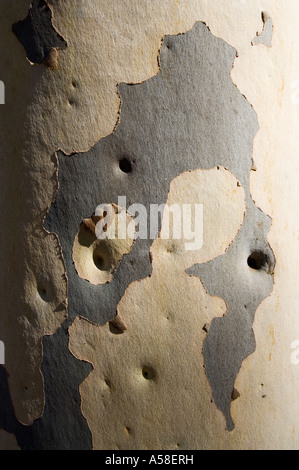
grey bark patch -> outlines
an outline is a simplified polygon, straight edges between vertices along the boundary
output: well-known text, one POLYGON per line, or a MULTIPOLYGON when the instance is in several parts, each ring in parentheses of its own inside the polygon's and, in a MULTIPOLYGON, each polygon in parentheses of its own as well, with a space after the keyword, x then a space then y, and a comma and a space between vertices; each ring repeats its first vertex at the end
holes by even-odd
POLYGON ((38 419, 30 426, 23 425, 16 419, 9 391, 7 372, 0 365, 0 428, 15 434, 20 450, 88 450, 92 448, 91 435, 87 423, 80 410, 80 396, 78 388, 80 383, 88 376, 91 370, 91 365, 87 363, 82 363, 78 371, 78 362, 69 351, 65 337, 67 337, 67 322, 54 336, 46 336, 43 340, 44 357, 42 367, 42 371, 45 378, 45 395, 46 399, 43 417, 38 419))
POLYGON ((16 23, 12 27, 13 31, 26 50, 28 60, 33 63, 40 64, 44 62, 48 57, 53 48, 66 48, 67 44, 63 37, 54 29, 52 22, 52 13, 46 1, 44 0, 33 0, 32 4, 29 10, 28 15, 25 19, 16 23))
POLYGON ((226 254, 204 265, 195 266, 188 271, 202 278, 209 294, 222 296, 228 304, 228 315, 213 320, 208 331, 204 347, 207 374, 216 404, 226 417, 228 430, 234 428, 229 411, 234 382, 243 360, 254 351, 255 343, 252 327, 254 312, 261 301, 272 289, 272 275, 262 270, 252 270, 246 262, 252 250, 266 251, 270 264, 274 265, 273 254, 266 240, 271 220, 257 208, 250 197, 249 176, 252 165, 253 140, 258 129, 256 113, 246 99, 232 82, 230 75, 236 51, 222 40, 213 36, 205 24, 197 22, 189 33, 164 38, 160 56, 161 69, 158 75, 138 85, 119 84, 119 91, 122 100, 121 119, 113 134, 101 140, 87 152, 68 156, 59 150, 59 190, 45 222, 46 229, 58 233, 67 269, 69 300, 69 321, 80 315, 100 324, 113 320, 120 300, 129 284, 151 275, 151 265, 149 253, 152 240, 137 239, 131 251, 122 261, 110 284, 94 286, 77 275, 72 258, 72 246, 82 220, 91 216, 98 204, 105 203, 118 203, 118 196, 126 196, 128 205, 141 203, 149 210, 150 204, 166 203, 170 182, 183 171, 200 168, 207 169, 220 165, 229 169, 238 179, 246 191, 247 210, 243 227, 226 254))
POLYGON ((271 44, 272 39, 273 27, 273 21, 270 17, 266 12, 262 12, 261 17, 262 17, 263 25, 263 29, 261 33, 257 32, 255 37, 252 41, 251 45, 257 45, 262 44, 268 47, 272 47, 272 42, 271 44))
POLYGON ((266 237, 270 227, 270 220, 249 200, 249 205, 246 212, 244 223, 236 239, 225 254, 205 264, 195 265, 187 272, 200 277, 209 294, 223 298, 227 305, 227 314, 221 318, 213 318, 203 348, 207 376, 212 387, 215 404, 222 411, 226 418, 228 431, 235 427, 230 414, 231 397, 234 387, 234 383, 244 359, 254 352, 256 344, 252 328, 255 312, 261 301, 271 293, 273 285, 274 256, 267 242, 266 237), (265 254, 269 261, 268 269, 253 270, 248 264, 250 253, 258 251, 265 254))

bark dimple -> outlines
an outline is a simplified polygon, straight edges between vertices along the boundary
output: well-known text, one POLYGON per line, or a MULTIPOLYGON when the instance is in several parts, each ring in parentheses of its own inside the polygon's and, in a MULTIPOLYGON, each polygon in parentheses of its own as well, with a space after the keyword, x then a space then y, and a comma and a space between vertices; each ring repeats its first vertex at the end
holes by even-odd
POLYGON ((53 56, 53 50, 57 55, 57 48, 63 49, 67 47, 67 44, 64 38, 57 32, 52 23, 52 13, 46 1, 44 0, 33 0, 32 4, 29 10, 28 15, 25 19, 18 22, 13 25, 12 30, 25 48, 28 60, 32 63, 40 64, 53 56))

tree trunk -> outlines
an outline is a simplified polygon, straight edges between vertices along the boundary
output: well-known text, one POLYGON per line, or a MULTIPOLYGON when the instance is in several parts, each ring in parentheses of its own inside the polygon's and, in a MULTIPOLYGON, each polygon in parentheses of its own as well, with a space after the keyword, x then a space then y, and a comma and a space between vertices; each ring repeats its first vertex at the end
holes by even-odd
POLYGON ((1 113, 1 238, 0 397, 0 449, 176 449, 297 449, 299 444, 299 412, 297 393, 299 383, 298 244, 298 102, 299 78, 297 33, 299 8, 296 1, 264 0, 262 11, 259 1, 189 0, 117 1, 2 0, 0 7, 1 43, 0 107, 1 113))

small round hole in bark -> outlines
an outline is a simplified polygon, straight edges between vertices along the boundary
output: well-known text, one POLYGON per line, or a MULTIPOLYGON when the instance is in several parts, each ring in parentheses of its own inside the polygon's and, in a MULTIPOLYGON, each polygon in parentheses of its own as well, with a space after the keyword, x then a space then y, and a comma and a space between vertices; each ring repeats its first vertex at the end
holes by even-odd
POLYGON ((103 248, 97 246, 94 251, 93 254, 93 260, 96 267, 101 271, 109 271, 112 267, 110 258, 108 254, 105 254, 105 252, 103 248))
POLYGON ((269 265, 269 261, 268 257, 264 252, 260 251, 253 251, 250 255, 247 260, 247 263, 249 267, 255 270, 261 270, 269 265))
POLYGON ((154 380, 156 376, 155 370, 151 367, 147 366, 144 366, 142 369, 142 373, 143 377, 147 380, 154 380))
POLYGON ((37 286, 38 293, 42 300, 47 301, 47 291, 46 287, 42 285, 38 285, 38 288, 37 286))
POLYGON ((124 157, 119 161, 119 167, 122 172, 127 173, 131 173, 132 171, 132 164, 130 160, 128 158, 124 157))

